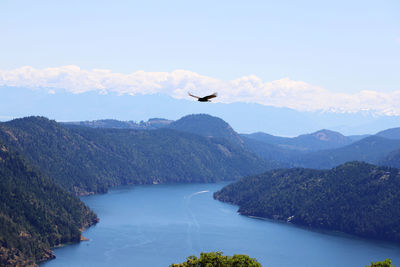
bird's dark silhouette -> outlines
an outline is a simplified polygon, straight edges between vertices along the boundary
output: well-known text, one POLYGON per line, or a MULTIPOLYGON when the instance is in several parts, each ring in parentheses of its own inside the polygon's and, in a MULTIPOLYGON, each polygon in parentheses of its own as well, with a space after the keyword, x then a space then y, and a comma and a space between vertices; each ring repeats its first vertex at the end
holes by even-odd
POLYGON ((197 98, 198 101, 201 102, 211 102, 210 99, 217 97, 217 93, 213 93, 213 94, 207 96, 201 97, 196 96, 189 93, 187 94, 192 97, 197 98))

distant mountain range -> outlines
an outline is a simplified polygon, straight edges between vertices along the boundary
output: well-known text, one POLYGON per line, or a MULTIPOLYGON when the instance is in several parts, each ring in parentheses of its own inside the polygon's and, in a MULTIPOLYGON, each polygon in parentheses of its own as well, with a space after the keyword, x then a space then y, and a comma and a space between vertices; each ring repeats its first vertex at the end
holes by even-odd
POLYGON ((349 161, 362 161, 375 164, 380 164, 392 152, 400 148, 400 140, 389 139, 377 136, 371 136, 346 146, 334 149, 316 151, 304 155, 300 158, 294 160, 296 166, 300 166, 309 168, 326 169, 334 167, 349 161))
POLYGON ((162 128, 168 125, 174 121, 160 118, 150 118, 147 122, 141 121, 142 122, 128 121, 121 121, 113 119, 96 120, 90 121, 68 122, 62 123, 66 125, 71 125, 84 126, 94 128, 103 128, 126 129, 135 129, 140 130, 138 129, 150 130, 162 128))
POLYGON ((176 99, 163 94, 143 95, 120 95, 116 93, 100 94, 96 91, 79 94, 73 94, 59 89, 54 95, 49 88, 40 88, 34 89, 2 86, 0 90, 0 120, 7 120, 34 115, 44 116, 59 121, 75 121, 94 120, 109 118, 125 121, 134 121, 138 122, 152 118, 164 118, 176 120, 188 114, 206 113, 220 118, 228 122, 238 133, 250 133, 260 131, 279 136, 297 136, 301 134, 315 132, 321 129, 328 129, 340 132, 346 135, 373 134, 382 130, 400 126, 400 116, 382 116, 366 111, 354 113, 314 112, 302 112, 287 108, 274 107, 248 103, 233 103, 229 104, 215 103, 201 103, 188 99, 176 99))
POLYGON ((329 169, 349 161, 364 161, 370 163, 395 167, 400 166, 399 156, 400 144, 400 134, 396 135, 394 129, 391 130, 391 138, 386 138, 380 133, 371 136, 367 135, 361 139, 357 138, 347 137, 335 132, 323 130, 309 135, 303 135, 293 138, 272 137, 264 134, 246 135, 254 139, 260 140, 269 146, 264 146, 259 143, 253 146, 253 151, 258 155, 266 160, 270 160, 274 158, 279 162, 283 162, 292 167, 302 167, 320 169, 329 169), (273 155, 269 151, 274 151, 273 155))
POLYGON ((280 137, 260 132, 252 134, 243 135, 243 136, 257 140, 267 143, 277 145, 282 148, 305 151, 312 151, 319 150, 336 148, 344 146, 354 142, 354 139, 350 137, 347 137, 337 132, 324 129, 310 134, 303 134, 297 137, 291 138, 280 137))
POLYGON ((377 133, 376 135, 382 137, 390 139, 400 139, 400 127, 396 127, 398 128, 393 128, 385 130, 382 131, 377 133))
POLYGON ((134 124, 131 122, 121 122, 113 120, 104 120, 98 121, 66 123, 92 127, 115 128, 117 124, 119 128, 152 129, 159 128, 167 128, 209 137, 224 139, 235 145, 255 154, 260 157, 269 162, 269 166, 282 167, 302 167, 322 169, 332 168, 348 161, 352 161, 356 160, 396 167, 400 165, 396 151, 400 154, 400 128, 392 128, 379 132, 375 135, 369 135, 345 136, 341 133, 325 129, 309 134, 303 134, 293 138, 276 136, 270 134, 259 132, 251 134, 239 134, 227 123, 219 118, 205 114, 187 115, 176 121, 172 121, 164 119, 151 119, 147 122, 140 122, 140 124, 134 124))

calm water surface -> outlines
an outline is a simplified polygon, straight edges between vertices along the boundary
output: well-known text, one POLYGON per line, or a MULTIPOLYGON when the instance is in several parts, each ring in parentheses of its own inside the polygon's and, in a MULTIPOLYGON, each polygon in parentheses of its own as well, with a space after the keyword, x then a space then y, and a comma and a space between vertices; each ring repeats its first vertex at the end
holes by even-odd
POLYGON ((364 266, 374 261, 391 258, 395 264, 400 266, 400 246, 389 243, 362 239, 339 234, 316 232, 286 224, 250 218, 237 214, 238 207, 213 200, 212 194, 226 184, 211 184, 127 186, 112 190, 108 194, 85 197, 81 199, 100 216, 100 223, 86 230, 83 235, 91 240, 53 250, 58 258, 40 265, 43 267, 100 266, 168 266, 172 263, 183 262, 188 255, 198 255, 203 251, 222 251, 227 255, 242 253, 255 258, 265 267, 293 267, 364 266))

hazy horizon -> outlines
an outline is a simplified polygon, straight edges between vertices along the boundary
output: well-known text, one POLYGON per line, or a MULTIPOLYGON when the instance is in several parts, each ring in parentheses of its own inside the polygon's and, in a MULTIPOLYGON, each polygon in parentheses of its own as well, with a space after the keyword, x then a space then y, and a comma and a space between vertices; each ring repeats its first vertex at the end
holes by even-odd
MULTIPOLYGON (((178 100, 189 99, 187 92, 202 95, 218 92, 215 103, 228 104, 256 104, 268 107, 285 108, 303 113, 346 114, 369 113, 374 117, 385 116, 392 118, 400 115, 400 30, 400 3, 396 1, 337 1, 331 3, 309 0, 300 2, 286 1, 273 2, 257 1, 250 3, 226 1, 204 1, 200 3, 176 1, 169 2, 153 1, 142 2, 117 0, 112 2, 102 1, 43 1, 39 2, 23 1, 2 1, 0 22, 3 27, 2 36, 5 41, 1 43, 0 78, 1 96, 13 100, 20 98, 31 99, 33 94, 17 92, 14 88, 28 88, 33 91, 44 90, 45 94, 54 95, 70 93, 78 99, 91 92, 105 96, 143 95, 164 94, 178 100)), ((29 105, 17 105, 0 113, 2 117, 18 116, 19 109, 29 109, 29 105)), ((51 109, 57 107, 57 103, 42 102, 43 108, 51 109)), ((42 95, 33 101, 49 98, 42 95)), ((120 116, 110 111, 109 116, 120 116)), ((146 119, 147 114, 143 114, 140 119, 146 119)), ((333 127, 340 128, 336 122, 333 127)))
POLYGON ((231 125, 234 130, 240 133, 264 132, 275 135, 291 137, 326 129, 337 131, 345 135, 373 134, 389 128, 400 127, 400 116, 379 115, 366 111, 351 113, 317 112, 297 111, 293 109, 268 106, 251 103, 200 103, 190 98, 186 99, 176 99, 168 95, 159 93, 151 95, 120 95, 116 93, 102 94, 95 92, 86 92, 79 94, 73 94, 67 91, 49 94, 47 89, 29 89, 12 87, 13 93, 9 93, 11 87, 0 87, 0 120, 4 121, 33 115, 44 116, 62 122, 107 119, 114 119, 124 121, 146 121, 151 118, 162 118, 176 120, 186 115, 202 113, 222 118, 231 125))

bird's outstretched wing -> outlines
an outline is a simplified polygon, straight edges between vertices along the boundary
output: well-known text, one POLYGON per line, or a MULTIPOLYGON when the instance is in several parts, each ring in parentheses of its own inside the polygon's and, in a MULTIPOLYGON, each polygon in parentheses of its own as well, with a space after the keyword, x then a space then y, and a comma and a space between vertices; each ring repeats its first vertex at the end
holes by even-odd
POLYGON ((199 99, 200 97, 193 95, 189 93, 188 94, 189 96, 199 99))
POLYGON ((209 99, 217 97, 217 93, 213 93, 213 94, 203 97, 208 100, 209 99))

